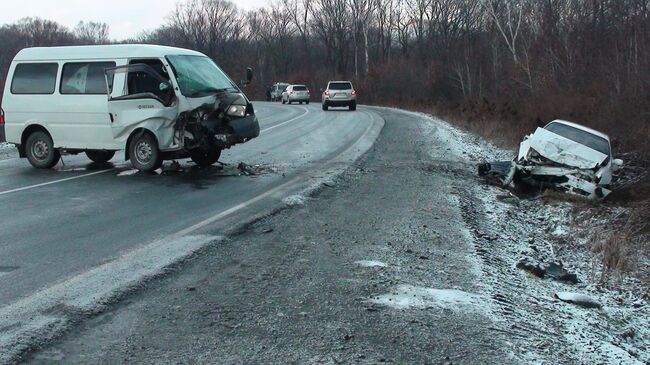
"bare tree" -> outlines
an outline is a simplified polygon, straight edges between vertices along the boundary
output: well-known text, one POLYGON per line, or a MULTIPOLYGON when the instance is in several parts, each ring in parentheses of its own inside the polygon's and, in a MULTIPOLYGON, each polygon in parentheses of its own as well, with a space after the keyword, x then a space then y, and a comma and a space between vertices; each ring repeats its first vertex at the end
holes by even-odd
POLYGON ((488 14, 498 29, 512 55, 514 62, 518 63, 517 43, 520 33, 523 15, 523 7, 520 0, 488 0, 482 3, 488 14))
POLYGON ((104 23, 94 22, 86 22, 82 21, 77 24, 73 30, 74 34, 80 42, 90 44, 107 44, 109 41, 109 28, 108 24, 104 23))

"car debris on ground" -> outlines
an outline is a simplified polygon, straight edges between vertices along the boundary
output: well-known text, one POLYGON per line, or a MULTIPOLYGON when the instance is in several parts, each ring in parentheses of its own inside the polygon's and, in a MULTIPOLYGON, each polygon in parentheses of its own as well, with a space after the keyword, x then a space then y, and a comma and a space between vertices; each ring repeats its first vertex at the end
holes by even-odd
POLYGON ((611 193, 611 184, 616 172, 622 168, 624 161, 613 158, 609 136, 581 125, 561 120, 555 120, 543 128, 539 128, 532 134, 525 137, 520 146, 517 158, 511 161, 484 162, 479 165, 478 173, 492 183, 504 187, 514 187, 517 183, 541 189, 551 189, 592 199, 602 199, 611 193))

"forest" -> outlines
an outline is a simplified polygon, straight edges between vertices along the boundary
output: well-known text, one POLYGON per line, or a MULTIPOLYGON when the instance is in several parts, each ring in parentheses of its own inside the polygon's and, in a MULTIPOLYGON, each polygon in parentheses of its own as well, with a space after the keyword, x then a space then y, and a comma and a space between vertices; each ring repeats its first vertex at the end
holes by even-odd
POLYGON ((331 79, 349 79, 354 82, 362 104, 396 106, 430 112, 453 121, 502 145, 512 147, 536 126, 557 118, 568 119, 606 132, 613 137, 614 149, 648 156, 650 148, 646 142, 650 131, 650 35, 649 0, 281 0, 255 10, 244 10, 229 0, 186 0, 178 3, 161 22, 161 26, 119 41, 110 39, 108 25, 91 21, 82 21, 72 29, 46 19, 28 18, 0 27, 0 85, 4 84, 8 67, 15 53, 24 47, 121 43, 152 43, 195 49, 211 57, 234 79, 240 79, 248 65, 255 69, 255 81, 246 91, 250 98, 263 100, 266 87, 278 81, 307 84, 315 95, 331 79))

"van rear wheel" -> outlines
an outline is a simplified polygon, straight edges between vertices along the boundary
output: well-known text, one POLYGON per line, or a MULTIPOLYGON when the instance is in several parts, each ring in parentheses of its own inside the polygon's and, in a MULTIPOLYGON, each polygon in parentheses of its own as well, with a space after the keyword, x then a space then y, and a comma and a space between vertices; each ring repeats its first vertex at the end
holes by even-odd
POLYGON ((52 139, 49 134, 43 131, 34 131, 27 139, 25 145, 25 151, 28 159, 32 166, 41 169, 48 169, 54 167, 59 161, 61 157, 59 151, 54 148, 52 139))
POLYGON ((143 133, 139 133, 132 138, 129 147, 129 157, 134 168, 135 168, 141 171, 150 172, 159 168, 162 164, 162 155, 160 151, 155 137, 150 133, 145 132, 143 133))
POLYGON ((190 156, 193 162, 202 167, 206 167, 218 162, 221 154, 221 150, 216 148, 209 150, 199 149, 195 149, 190 151, 190 156))
POLYGON ((115 151, 98 150, 86 150, 85 152, 88 158, 94 162, 98 164, 103 164, 107 162, 114 157, 115 153, 115 151))

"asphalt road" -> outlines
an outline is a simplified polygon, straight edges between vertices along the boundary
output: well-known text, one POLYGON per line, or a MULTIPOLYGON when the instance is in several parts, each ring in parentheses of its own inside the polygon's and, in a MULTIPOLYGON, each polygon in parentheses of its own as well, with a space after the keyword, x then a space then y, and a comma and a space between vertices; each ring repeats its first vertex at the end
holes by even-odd
MULTIPOLYGON (((181 238, 195 239, 187 250, 197 249, 256 215, 266 213, 278 206, 278 201, 306 187, 316 179, 348 164, 369 147, 384 122, 369 110, 322 112, 319 105, 285 105, 266 103, 255 103, 262 131, 259 138, 224 152, 221 159, 225 166, 199 169, 190 160, 180 161, 180 170, 172 168, 168 162, 160 174, 137 174, 121 156, 116 156, 109 166, 96 166, 83 156, 64 156, 63 162, 51 170, 35 170, 24 159, 12 158, 0 160, 0 281, 0 329, 18 325, 13 322, 17 310, 26 317, 32 318, 27 307, 34 306, 34 312, 42 312, 62 298, 74 297, 74 283, 84 281, 86 273, 96 274, 96 268, 108 264, 115 265, 136 248, 151 247, 168 238, 175 240, 174 253, 183 256, 177 246, 185 244, 181 238), (258 176, 241 175, 236 167, 241 161, 257 168, 258 176)), ((95 296, 103 293, 85 288, 84 295, 95 296)), ((111 290, 115 289, 120 278, 113 278, 111 290)), ((138 271, 127 266, 122 269, 128 272, 138 271)), ((15 347, 10 340, 5 345, 15 347)))
POLYGON ((303 204, 261 219, 207 249, 193 259, 105 309, 100 315, 90 314, 58 340, 24 358, 29 363, 72 363, 323 364, 504 364, 525 362, 512 358, 513 345, 495 323, 491 298, 485 293, 472 239, 465 226, 459 198, 472 195, 478 180, 471 178, 471 162, 457 147, 460 142, 417 114, 375 109, 386 123, 374 146, 346 172, 314 194, 303 204))

